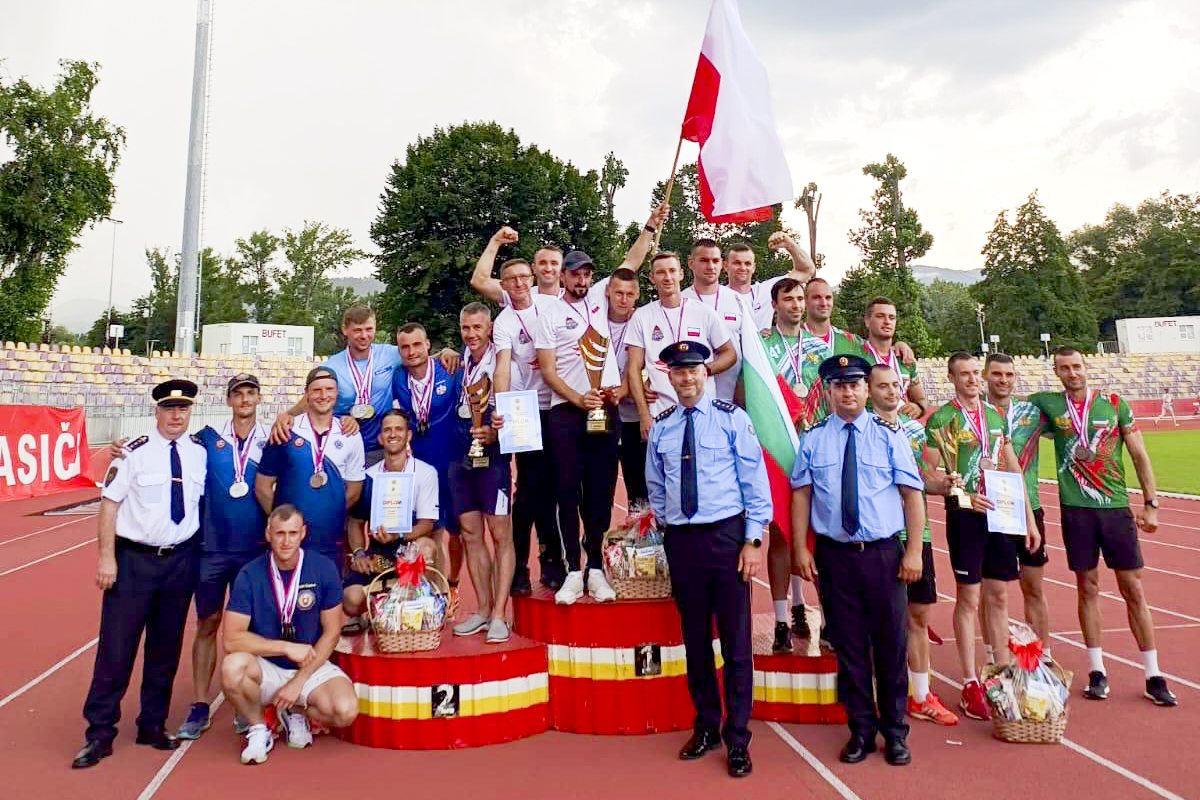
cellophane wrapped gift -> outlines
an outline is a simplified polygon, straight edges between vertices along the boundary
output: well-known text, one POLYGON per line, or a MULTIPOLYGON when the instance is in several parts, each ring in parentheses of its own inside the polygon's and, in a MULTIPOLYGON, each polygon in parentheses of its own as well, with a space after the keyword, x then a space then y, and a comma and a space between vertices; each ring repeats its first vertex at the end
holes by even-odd
POLYGON ((426 576, 426 564, 415 543, 411 543, 399 552, 394 566, 397 580, 388 592, 375 595, 371 598, 374 622, 377 630, 393 632, 439 630, 444 623, 448 599, 446 594, 426 576))
POLYGON ((670 578, 663 541, 663 535, 658 527, 654 516, 647 505, 639 504, 633 507, 624 524, 611 530, 606 534, 604 546, 604 565, 610 579, 655 578, 670 578))
POLYGON ((1048 742, 1059 741, 1065 728, 1071 674, 1044 654, 1043 644, 1032 629, 1024 623, 1010 622, 1009 649, 1013 656, 1012 662, 1001 666, 990 665, 984 669, 983 684, 992 712, 995 731, 998 737, 1015 742, 1048 742))

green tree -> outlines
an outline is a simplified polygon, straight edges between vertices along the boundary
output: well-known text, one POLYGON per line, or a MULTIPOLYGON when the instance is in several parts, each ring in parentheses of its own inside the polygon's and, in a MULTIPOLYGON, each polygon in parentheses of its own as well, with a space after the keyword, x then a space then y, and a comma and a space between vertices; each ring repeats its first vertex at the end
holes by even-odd
POLYGON ((1000 349, 1010 353, 1036 354, 1042 351, 1039 333, 1049 332, 1056 343, 1074 346, 1085 352, 1094 352, 1098 333, 1096 321, 1082 277, 1069 258, 1066 245, 1056 225, 1047 217, 1035 191, 1015 212, 1012 224, 1006 211, 999 215, 982 252, 985 257, 982 281, 972 287, 972 295, 986 307, 986 333, 1000 335, 1000 349))
POLYGON ((245 297, 252 318, 256 321, 265 321, 270 318, 271 305, 274 298, 273 278, 274 274, 273 260, 281 244, 281 240, 266 230, 253 232, 248 238, 236 240, 235 245, 236 256, 242 264, 242 272, 248 285, 245 297))
POLYGON ((922 289, 920 306, 928 328, 940 345, 939 349, 923 354, 930 356, 947 356, 955 351, 962 350, 973 352, 979 350, 979 333, 977 323, 976 302, 968 286, 955 282, 936 279, 922 289))
POLYGON ((60 325, 52 325, 49 330, 47 337, 49 344, 66 345, 82 345, 87 344, 87 334, 77 334, 70 331, 64 326, 60 325))
POLYGON ((456 314, 464 303, 478 296, 468 288, 469 273, 490 236, 503 224, 517 228, 522 240, 506 257, 516 254, 529 258, 543 243, 587 251, 599 260, 602 271, 616 265, 603 263, 605 255, 616 251, 616 224, 605 214, 600 175, 594 170, 585 173, 534 146, 522 144, 517 134, 494 123, 469 123, 437 129, 408 146, 403 162, 396 161, 389 172, 371 234, 380 251, 376 259, 377 277, 388 286, 380 298, 380 322, 389 327, 416 319, 426 325, 435 341, 457 342, 456 314))
POLYGON ((124 130, 91 112, 91 95, 97 84, 99 64, 63 60, 61 73, 53 90, 38 89, 22 79, 10 84, 0 81, 0 130, 12 157, 0 165, 0 338, 34 341, 42 332, 42 316, 82 229, 110 214, 115 190, 112 180, 125 141, 124 130))
POLYGON ((849 270, 839 286, 838 302, 852 330, 863 333, 863 315, 871 297, 878 295, 887 296, 896 303, 898 316, 897 339, 908 342, 920 355, 938 351, 940 345, 931 333, 920 313, 920 288, 909 266, 912 260, 924 256, 932 247, 933 235, 923 229, 916 211, 903 205, 900 183, 907 175, 906 166, 890 153, 882 163, 873 163, 863 167, 863 173, 878 180, 880 185, 872 195, 872 209, 859 211, 864 226, 849 233, 849 240, 862 252, 863 260, 859 266, 849 270))
POLYGON ((322 313, 322 305, 333 291, 329 276, 343 270, 355 262, 367 258, 367 254, 353 246, 349 232, 342 229, 334 229, 321 222, 305 222, 299 231, 288 229, 284 231, 281 246, 287 262, 287 266, 277 271, 278 290, 272 304, 269 321, 274 324, 287 325, 317 325, 322 313))

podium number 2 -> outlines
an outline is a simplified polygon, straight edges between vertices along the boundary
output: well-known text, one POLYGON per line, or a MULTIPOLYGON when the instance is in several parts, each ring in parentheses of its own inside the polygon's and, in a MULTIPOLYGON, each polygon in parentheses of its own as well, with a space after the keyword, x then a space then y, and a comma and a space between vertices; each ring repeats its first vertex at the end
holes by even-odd
POLYGON ((444 684, 432 686, 432 718, 438 718, 453 717, 458 715, 460 690, 458 684, 444 684))

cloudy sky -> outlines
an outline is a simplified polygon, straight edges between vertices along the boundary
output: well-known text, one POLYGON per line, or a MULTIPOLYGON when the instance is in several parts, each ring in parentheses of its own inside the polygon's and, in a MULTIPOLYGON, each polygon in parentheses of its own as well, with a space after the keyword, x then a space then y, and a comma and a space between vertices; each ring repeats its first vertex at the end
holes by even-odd
MULTIPOLYGON (((846 236, 875 187, 860 169, 892 152, 907 164, 910 178, 902 188, 936 242, 923 263, 963 270, 980 266, 979 251, 998 212, 1018 206, 1034 189, 1064 232, 1101 219, 1113 202, 1132 204, 1162 191, 1191 192, 1200 186, 1200 5, 1192 0, 862 0, 845 4, 805 0, 740 0, 744 24, 772 76, 773 103, 796 188, 816 180, 824 194, 818 242, 834 279, 859 258, 846 236)), ((420 134, 466 120, 493 120, 582 168, 598 168, 613 149, 631 172, 616 202, 620 220, 643 219, 651 187, 667 175, 707 16, 708 0, 443 0, 439 2, 268 0, 215 0, 204 242, 224 253, 251 230, 296 227, 310 219, 349 229, 364 249, 388 168, 420 134)), ((83 59, 103 64, 94 107, 128 132, 127 148, 118 172, 115 304, 124 308, 147 289, 144 247, 180 248, 195 21, 194 0, 41 0, 7 4, 0 32, 0 75, 51 84, 60 58, 83 59)), ((104 309, 114 225, 104 223, 85 233, 51 309, 57 323, 82 330, 104 309)), ((791 224, 801 228, 802 214, 789 210, 791 224)))

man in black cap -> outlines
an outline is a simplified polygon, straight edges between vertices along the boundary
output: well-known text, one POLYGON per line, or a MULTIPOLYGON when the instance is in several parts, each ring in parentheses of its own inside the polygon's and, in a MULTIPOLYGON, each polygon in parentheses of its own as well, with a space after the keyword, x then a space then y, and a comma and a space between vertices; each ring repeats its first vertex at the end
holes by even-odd
POLYGON ((145 632, 144 666, 136 742, 162 750, 175 750, 179 741, 167 734, 164 726, 179 660, 187 612, 195 584, 200 500, 205 491, 206 449, 186 433, 198 387, 190 381, 175 379, 158 384, 151 394, 156 403, 156 429, 129 444, 127 457, 110 465, 101 494, 98 531, 99 556, 96 583, 103 593, 99 638, 92 680, 85 703, 86 744, 73 760, 73 768, 89 768, 111 753, 122 700, 129 683, 140 640, 145 632))
POLYGON ((887 763, 904 766, 912 760, 907 745, 908 727, 904 720, 907 694, 906 585, 919 579, 922 573, 921 540, 925 517, 922 493, 924 486, 909 443, 897 425, 867 412, 869 362, 855 355, 836 355, 823 361, 819 369, 833 413, 810 428, 802 439, 792 475, 792 546, 795 571, 807 580, 817 579, 822 606, 828 616, 828 634, 838 653, 838 696, 846 708, 851 737, 839 756, 844 763, 858 763, 876 749, 876 732, 885 735, 887 763), (815 560, 806 543, 810 526, 816 535, 815 560), (897 534, 907 531, 907 544, 902 547, 897 534))
POLYGON ((646 479, 651 509, 666 532, 664 544, 684 637, 689 692, 697 712, 693 734, 678 754, 682 760, 694 760, 726 741, 729 775, 740 778, 751 773, 749 717, 754 693, 749 582, 760 570, 763 533, 772 518, 772 504, 761 446, 747 413, 729 402, 705 397, 709 348, 697 341, 678 341, 660 352, 679 402, 656 417, 647 442, 646 479), (724 664, 725 725, 720 729, 722 704, 717 681, 712 641, 712 621, 715 616, 724 664))

